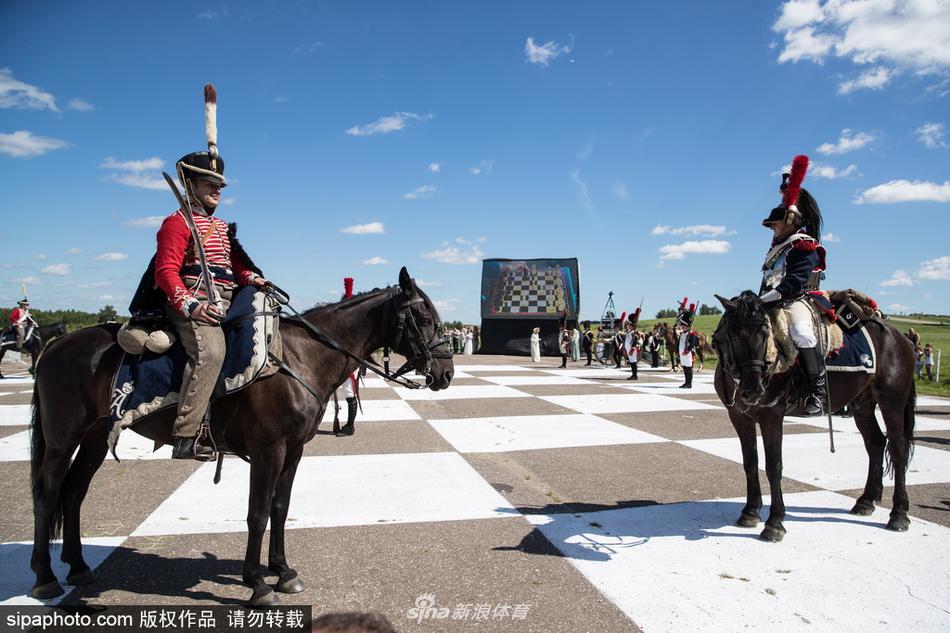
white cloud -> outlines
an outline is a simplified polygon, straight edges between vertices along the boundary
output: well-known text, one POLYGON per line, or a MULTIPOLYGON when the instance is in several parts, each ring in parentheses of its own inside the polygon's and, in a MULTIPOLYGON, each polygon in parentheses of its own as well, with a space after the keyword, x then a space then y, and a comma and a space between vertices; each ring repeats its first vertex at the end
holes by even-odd
POLYGON ((950 280, 950 255, 937 258, 922 262, 917 272, 917 277, 921 279, 932 280, 950 280))
POLYGON ((877 138, 872 134, 864 132, 853 133, 851 129, 846 128, 841 131, 841 133, 837 143, 824 143, 818 147, 816 151, 822 154, 842 154, 859 149, 874 141, 877 138))
POLYGON ((857 78, 844 81, 839 85, 838 94, 849 94, 854 91, 863 89, 874 90, 882 89, 894 76, 893 71, 883 67, 875 67, 861 73, 857 78))
POLYGON ((587 160, 591 154, 593 150, 594 144, 594 140, 590 138, 585 144, 576 156, 577 160, 582 162, 587 160))
POLYGON ((72 248, 70 248, 66 251, 68 255, 69 254, 74 255, 80 254, 84 251, 82 249, 75 247, 72 248))
POLYGON ((23 284, 29 284, 33 285, 37 284, 41 284, 40 278, 33 276, 25 276, 27 277, 22 277, 14 280, 15 282, 23 284))
POLYGON ((835 179, 847 178, 857 174, 858 168, 855 164, 851 164, 841 170, 830 165, 822 164, 816 162, 809 166, 808 174, 814 178, 835 179))
POLYGON ((101 281, 99 282, 92 282, 82 283, 76 284, 78 288, 84 289, 104 287, 108 287, 112 285, 112 282, 108 281, 101 281))
POLYGON ((290 97, 283 95, 278 95, 274 97, 273 96, 272 102, 275 103, 285 103, 289 101, 290 97))
POLYGON ((482 160, 478 165, 469 168, 469 173, 476 175, 483 174, 481 173, 487 174, 491 172, 493 165, 493 159, 486 160, 482 160))
POLYGON ((830 232, 829 232, 821 236, 821 241, 825 243, 836 243, 841 241, 840 237, 830 232))
POLYGON ((569 173, 571 179, 574 183, 577 197, 582 206, 586 209, 589 214, 594 215, 594 207, 587 183, 581 176, 581 170, 578 168, 569 173))
POLYGON ((680 260, 685 258, 687 254, 726 254, 731 248, 731 243, 723 240, 704 240, 700 241, 687 241, 680 244, 674 244, 663 246, 658 250, 663 254, 660 259, 663 260, 680 260))
POLYGON ((94 258, 95 260, 102 261, 110 261, 114 262, 118 261, 122 261, 128 258, 128 255, 124 253, 112 252, 107 252, 99 255, 94 258))
POLYGON ((219 18, 228 14, 227 9, 223 8, 221 12, 216 11, 212 10, 208 10, 200 13, 195 16, 199 19, 209 20, 214 21, 219 19, 219 18))
POLYGON ((911 311, 911 307, 901 304, 894 303, 889 305, 888 307, 890 311, 903 313, 911 311))
MULTIPOLYGON (((232 196, 233 197, 223 197, 220 199, 219 206, 232 206, 236 202, 236 198, 232 196)), ((233 179, 231 182, 235 182, 233 179)))
POLYGON ((919 141, 929 148, 934 149, 946 149, 950 146, 945 139, 945 126, 941 123, 929 122, 918 128, 915 132, 919 141))
POLYGON ((114 299, 113 295, 109 294, 103 294, 98 297, 98 300, 112 300, 114 299))
POLYGON ((570 44, 562 46, 554 41, 550 41, 542 45, 536 45, 532 37, 528 37, 525 44, 524 51, 528 62, 538 64, 547 67, 551 61, 563 54, 570 53, 572 49, 570 44))
POLYGON ((626 185, 618 182, 613 184, 612 191, 615 197, 622 200, 629 200, 630 196, 626 185))
POLYGON ((448 242, 443 242, 442 247, 431 251, 422 253, 422 257, 426 259, 433 259, 442 263, 459 265, 479 263, 485 254, 478 245, 473 244, 461 238, 456 238, 456 242, 468 248, 460 248, 456 246, 450 246, 448 242))
POLYGON ((15 79, 10 68, 7 67, 0 69, 0 109, 12 108, 24 110, 50 110, 54 112, 59 112, 55 102, 55 97, 39 88, 15 79))
POLYGON ((424 280, 420 279, 416 279, 416 283, 418 287, 426 288, 441 287, 443 282, 437 280, 429 281, 424 280))
POLYGON ((434 117, 432 114, 422 115, 406 112, 397 112, 390 116, 384 116, 371 123, 361 126, 357 125, 345 130, 346 134, 363 137, 373 136, 379 134, 387 134, 402 130, 410 123, 415 122, 424 122, 434 117))
POLYGON ((125 221, 123 225, 128 227, 141 228, 155 228, 160 227, 166 216, 157 215, 155 216, 148 216, 125 221))
POLYGON ((378 256, 373 257, 362 261, 362 264, 367 265, 381 265, 388 264, 387 260, 383 258, 378 256))
POLYGON ((72 98, 67 104, 67 109, 72 110, 84 112, 88 112, 96 110, 96 107, 92 104, 84 100, 77 98, 72 98))
POLYGON ((425 185, 403 195, 403 198, 407 200, 421 199, 426 199, 431 197, 439 191, 433 185, 425 185))
POLYGON ((839 93, 846 94, 855 90, 881 88, 898 74, 907 72, 919 75, 945 76, 950 62, 950 3, 937 0, 790 0, 782 4, 781 14, 771 28, 784 37, 778 59, 779 63, 809 60, 820 64, 832 57, 850 61, 857 68, 867 69, 857 77, 840 84, 839 93))
POLYGON ((10 134, 0 133, 0 152, 15 158, 31 158, 42 155, 50 151, 66 148, 71 145, 66 141, 49 137, 35 136, 29 131, 21 130, 10 134))
POLYGON ((383 223, 379 222, 369 222, 371 223, 353 225, 340 228, 340 233, 355 234, 385 234, 385 229, 383 223))
POLYGON ((42 273, 52 275, 65 276, 71 274, 71 265, 67 263, 60 263, 58 264, 54 264, 47 266, 41 270, 42 273))
POLYGON ((141 160, 118 161, 111 157, 106 157, 100 167, 103 168, 124 171, 136 172, 161 169, 164 165, 164 161, 156 156, 141 160))
POLYGON ((168 185, 164 178, 148 176, 139 172, 132 172, 134 173, 122 174, 115 173, 109 175, 108 179, 117 183, 132 187, 154 190, 162 190, 167 189, 168 185))
POLYGON ((429 172, 434 173, 440 173, 441 169, 441 167, 443 163, 430 163, 427 168, 429 172))
POLYGON ((868 189, 858 194, 854 200, 854 204, 885 204, 916 201, 950 202, 950 181, 946 181, 942 184, 923 181, 910 181, 901 179, 891 181, 868 189))
POLYGON ((44 261, 48 258, 47 254, 43 253, 38 253, 34 255, 35 260, 44 261))
POLYGON ((731 235, 735 231, 728 231, 724 225, 715 225, 701 224, 699 225, 691 225, 680 227, 675 227, 660 225, 655 226, 651 231, 651 235, 687 235, 696 236, 700 235, 717 236, 731 235))
POLYGON ((293 54, 312 53, 324 46, 323 42, 319 41, 315 41, 309 44, 302 44, 293 49, 293 54))
POLYGON ((890 279, 881 282, 881 287, 912 286, 913 286, 915 282, 907 272, 903 270, 895 270, 890 279))
POLYGON ((444 300, 434 300, 433 304, 439 312, 450 312, 454 311, 457 307, 461 300, 459 299, 446 299, 444 300))

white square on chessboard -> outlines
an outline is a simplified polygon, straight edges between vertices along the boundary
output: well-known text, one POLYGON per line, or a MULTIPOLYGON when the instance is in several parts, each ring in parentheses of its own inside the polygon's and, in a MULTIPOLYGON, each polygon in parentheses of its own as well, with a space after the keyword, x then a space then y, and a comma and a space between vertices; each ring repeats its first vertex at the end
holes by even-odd
POLYGON ((715 389, 712 384, 700 382, 694 382, 690 389, 680 388, 682 381, 657 383, 648 383, 636 381, 631 381, 627 384, 617 385, 617 386, 639 392, 644 393, 664 394, 669 395, 687 395, 700 394, 702 395, 715 394, 715 389))
POLYGON ((604 368, 592 366, 588 368, 578 369, 541 369, 542 372, 552 375, 578 378, 597 379, 601 380, 609 378, 622 378, 629 375, 629 370, 619 370, 612 367, 608 368, 604 368))
MULTIPOLYGON (((783 441, 783 476, 818 487, 830 490, 864 489, 868 469, 868 457, 861 435, 854 433, 835 433, 835 453, 830 453, 828 433, 784 434, 783 441)), ((940 483, 950 483, 950 451, 916 445, 906 476, 906 483, 910 485, 940 483)), ((681 444, 742 464, 740 443, 736 437, 716 439, 680 441, 681 444)), ((758 437, 758 449, 760 470, 764 472, 765 462, 761 436, 758 437)), ((884 486, 892 485, 891 479, 884 478, 884 486)), ((737 468, 736 477, 743 478, 741 468, 737 468)))
MULTIPOLYGON (((66 594, 50 600, 41 601, 31 597, 31 589, 36 577, 30 567, 30 562, 33 544, 29 542, 0 543, 0 568, 5 572, 0 578, 0 605, 55 605, 69 595, 68 586, 66 594)), ((116 537, 83 537, 83 557, 93 571, 126 540, 126 536, 116 537)), ((50 552, 53 572, 62 583, 69 571, 69 565, 60 561, 61 541, 55 541, 50 552)))
POLYGON ((896 533, 881 528, 888 521, 888 510, 879 508, 868 518, 847 514, 855 500, 826 490, 785 494, 787 534, 781 544, 764 544, 757 538, 760 530, 734 526, 745 499, 692 502, 586 513, 528 517, 588 580, 645 631, 719 633, 726 631, 852 631, 889 633, 893 631, 950 631, 950 596, 946 581, 950 560, 950 529, 913 518, 909 533, 896 533))
MULTIPOLYGON (((406 401, 399 399, 387 399, 385 400, 361 400, 360 405, 362 410, 357 412, 357 421, 362 422, 389 421, 414 420, 422 419, 406 401)), ((332 421, 334 417, 334 405, 332 401, 328 403, 322 421, 332 421)), ((346 402, 340 399, 340 421, 345 423, 347 415, 346 402)))
POLYGON ((406 400, 442 400, 465 399, 498 398, 512 398, 531 397, 530 395, 506 386, 496 385, 460 385, 437 391, 433 391, 429 389, 421 389, 413 390, 402 387, 395 388, 397 395, 406 400))
POLYGON ((510 386, 529 385, 535 386, 542 385, 581 385, 589 383, 580 379, 568 376, 556 376, 532 374, 524 374, 512 376, 486 376, 481 379, 497 384, 510 386))
POLYGON ((460 453, 495 452, 570 447, 667 442, 666 439, 630 428, 592 415, 576 414, 558 415, 517 416, 438 420, 427 421, 460 453))
MULTIPOLYGON (((130 430, 125 430, 121 434, 117 444, 117 453, 120 460, 157 459, 169 459, 171 455, 171 446, 165 445, 154 451, 154 442, 130 430)), ((23 461, 30 461, 30 436, 28 430, 0 438, 0 462, 23 461)), ((112 460, 111 452, 106 459, 112 460)))
POLYGON ((950 398, 944 398, 928 396, 918 396, 916 399, 916 403, 918 407, 927 406, 946 407, 950 407, 950 398))
POLYGON ((29 426, 32 416, 31 405, 24 404, 20 405, 0 405, 0 426, 29 426))
MULTIPOLYGON (((518 516, 518 512, 497 492, 457 452, 303 457, 295 479, 287 524, 287 529, 460 520, 518 516)), ((134 532, 134 536, 245 531, 249 482, 249 466, 239 459, 228 459, 224 478, 216 487, 212 482, 215 464, 204 464, 158 507, 134 532)))
POLYGON ((509 372, 532 371, 532 368, 515 365, 494 365, 466 364, 459 362, 454 362, 454 369, 466 372, 509 372))
POLYGON ((596 414, 601 413, 643 412, 686 410, 710 410, 718 408, 711 405, 685 399, 655 394, 602 394, 594 395, 540 396, 539 398, 563 407, 584 413, 596 414))
POLYGON ((28 376, 6 376, 0 381, 0 385, 25 385, 32 386, 34 383, 34 377, 26 375, 28 376))
MULTIPOLYGON (((0 392, 0 397, 19 394, 32 393, 32 388, 27 390, 21 390, 6 392, 0 392)), ((2 383, 0 383, 0 386, 2 386, 2 383)))

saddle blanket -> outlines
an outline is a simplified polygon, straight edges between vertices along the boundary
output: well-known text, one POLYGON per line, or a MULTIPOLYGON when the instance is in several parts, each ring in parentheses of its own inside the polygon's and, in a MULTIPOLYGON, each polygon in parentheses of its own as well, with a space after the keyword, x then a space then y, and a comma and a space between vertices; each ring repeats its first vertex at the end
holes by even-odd
MULTIPOLYGON (((124 354, 113 380, 110 410, 110 444, 114 445, 120 431, 143 417, 165 408, 177 405, 184 371, 189 358, 179 340, 163 355, 148 351, 140 355, 124 354)), ((277 312, 272 299, 252 287, 244 287, 234 295, 231 305, 221 326, 225 333, 227 350, 215 395, 225 395, 242 389, 262 375, 268 366, 268 348, 276 347, 278 322, 277 312)))
POLYGON ((830 372, 858 372, 875 373, 876 367, 876 352, 872 340, 866 330, 866 323, 860 327, 849 330, 842 328, 844 334, 843 345, 837 352, 832 352, 826 360, 826 370, 830 372))
MULTIPOLYGON (((17 346, 17 333, 15 329, 9 328, 4 330, 0 336, 0 347, 10 349, 16 350, 17 346)), ((38 336, 37 330, 34 328, 28 328, 26 334, 24 342, 25 343, 31 339, 38 336)))

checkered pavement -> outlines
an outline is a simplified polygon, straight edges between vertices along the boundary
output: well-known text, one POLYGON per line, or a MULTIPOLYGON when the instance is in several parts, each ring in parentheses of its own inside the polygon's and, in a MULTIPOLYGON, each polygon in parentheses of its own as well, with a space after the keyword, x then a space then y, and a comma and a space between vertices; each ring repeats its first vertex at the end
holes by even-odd
MULTIPOLYGON (((886 507, 865 518, 847 513, 864 484, 867 456, 851 419, 835 420, 837 453, 829 454, 826 421, 794 418, 787 421, 784 452, 788 536, 780 545, 758 541, 758 531, 733 526, 746 494, 738 441, 712 388, 712 373, 696 374, 692 391, 678 389, 682 375, 641 367, 639 381, 627 381, 628 371, 578 365, 561 370, 553 359, 534 365, 519 357, 457 357, 454 384, 444 392, 392 388, 379 378, 366 379, 356 435, 342 439, 328 434, 329 419, 307 447, 297 475, 287 527, 288 557, 310 588, 303 594, 282 597, 286 604, 312 604, 316 610, 380 609, 403 631, 492 630, 716 631, 780 626, 827 630, 948 630, 950 615, 950 399, 919 398, 916 451, 908 474, 912 527, 905 535, 885 531, 886 507), (407 613, 424 593, 452 612, 440 621, 408 619, 407 613)), ((127 431, 119 441, 120 464, 109 458, 94 480, 83 513, 84 553, 100 580, 65 595, 64 601, 100 604, 187 604, 243 601, 249 593, 240 582, 248 486, 247 467, 239 458, 226 459, 222 484, 212 485, 213 465, 169 460, 169 447, 153 452, 151 442, 127 431)), ((32 514, 29 492, 28 429, 31 380, 22 378, 0 382, 0 491, 6 507, 0 518, 0 603, 29 603, 32 514)))

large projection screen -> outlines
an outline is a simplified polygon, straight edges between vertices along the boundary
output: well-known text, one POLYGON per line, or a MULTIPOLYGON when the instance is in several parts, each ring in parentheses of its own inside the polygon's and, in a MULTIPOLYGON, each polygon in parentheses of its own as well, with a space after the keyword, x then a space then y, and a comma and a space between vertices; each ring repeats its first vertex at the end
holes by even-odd
POLYGON ((576 258, 562 259, 489 259, 483 261, 481 292, 481 315, 482 319, 511 318, 536 320, 541 319, 560 319, 566 314, 568 320, 576 320, 579 312, 579 291, 578 264, 576 258))

